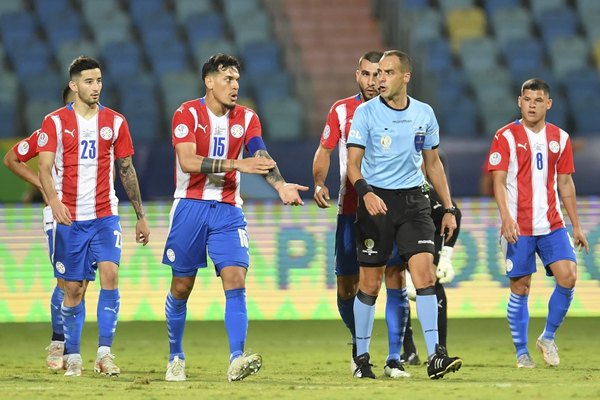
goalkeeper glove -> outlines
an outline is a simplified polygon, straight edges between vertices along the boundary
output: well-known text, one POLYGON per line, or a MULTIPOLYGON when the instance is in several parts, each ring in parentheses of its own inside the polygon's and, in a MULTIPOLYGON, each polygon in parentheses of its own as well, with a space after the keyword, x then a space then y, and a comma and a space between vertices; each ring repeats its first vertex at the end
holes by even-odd
POLYGON ((455 276, 455 272, 452 264, 451 259, 453 251, 453 248, 448 246, 443 246, 440 252, 440 258, 436 270, 436 275, 440 283, 443 284, 449 283, 453 280, 455 276))

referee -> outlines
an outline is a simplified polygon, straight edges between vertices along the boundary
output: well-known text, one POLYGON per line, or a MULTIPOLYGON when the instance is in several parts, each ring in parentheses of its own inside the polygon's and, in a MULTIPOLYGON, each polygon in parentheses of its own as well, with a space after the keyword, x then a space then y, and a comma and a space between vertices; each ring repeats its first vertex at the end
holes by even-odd
POLYGON ((355 226, 356 230, 357 256, 360 266, 359 290, 354 303, 357 350, 355 376, 361 378, 375 378, 370 362, 369 347, 375 312, 375 304, 381 285, 386 263, 396 242, 400 256, 407 260, 412 279, 417 291, 416 305, 428 352, 427 372, 431 379, 437 379, 460 368, 462 364, 461 358, 449 357, 444 347, 439 345, 437 321, 437 304, 434 285, 436 280, 433 265, 435 227, 431 218, 430 203, 424 192, 423 184, 425 180, 421 167, 424 159, 427 174, 440 196, 445 212, 441 228, 451 237, 456 227, 455 210, 452 204, 444 169, 438 155, 439 129, 432 107, 407 95, 407 86, 411 77, 411 61, 409 55, 397 50, 385 51, 379 62, 379 75, 380 95, 356 108, 347 143, 348 153, 348 177, 358 193, 359 201, 355 226))

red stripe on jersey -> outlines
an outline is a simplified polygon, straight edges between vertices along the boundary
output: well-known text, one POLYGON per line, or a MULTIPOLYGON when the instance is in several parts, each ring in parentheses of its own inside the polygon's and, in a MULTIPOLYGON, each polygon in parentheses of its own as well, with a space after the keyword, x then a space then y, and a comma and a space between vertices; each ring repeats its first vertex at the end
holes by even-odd
POLYGON ((79 144, 79 129, 75 113, 72 109, 70 112, 62 112, 60 116, 62 121, 62 154, 63 162, 62 185, 62 197, 61 201, 67 206, 71 214, 72 220, 77 220, 77 215, 76 210, 78 194, 79 155, 81 151, 79 144), (67 130, 73 132, 73 136, 66 133, 67 130))
POLYGON ((511 129, 514 136, 516 148, 516 152, 518 164, 517 183, 517 202, 518 206, 517 221, 521 235, 531 235, 533 231, 533 188, 531 167, 532 157, 532 151, 527 134, 522 124, 512 124, 511 129))

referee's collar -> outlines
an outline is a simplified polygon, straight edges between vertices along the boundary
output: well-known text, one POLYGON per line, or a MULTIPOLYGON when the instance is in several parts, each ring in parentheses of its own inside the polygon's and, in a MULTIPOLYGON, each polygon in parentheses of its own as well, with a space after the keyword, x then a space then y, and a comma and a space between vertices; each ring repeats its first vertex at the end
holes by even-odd
POLYGON ((410 98, 411 97, 407 96, 407 104, 405 108, 399 109, 392 107, 385 101, 381 95, 379 97, 381 102, 387 107, 395 111, 405 111, 410 105, 410 98))

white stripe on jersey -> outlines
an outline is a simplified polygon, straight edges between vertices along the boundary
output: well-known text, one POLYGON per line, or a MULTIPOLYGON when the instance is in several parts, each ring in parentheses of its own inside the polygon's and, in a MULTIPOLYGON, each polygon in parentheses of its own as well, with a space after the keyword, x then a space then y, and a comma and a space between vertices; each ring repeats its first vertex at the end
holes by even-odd
POLYGON ((338 144, 340 179, 340 186, 338 204, 338 215, 344 211, 342 206, 344 197, 346 193, 347 169, 347 149, 346 124, 348 123, 347 110, 347 104, 340 104, 335 110, 337 114, 339 123, 340 137, 338 144))
POLYGON ((98 126, 98 112, 96 115, 88 120, 76 114, 79 135, 78 142, 78 156, 79 164, 77 174, 77 191, 76 208, 77 220, 88 220, 96 218, 96 190, 98 174, 98 151, 99 147, 98 126))
MULTIPOLYGON (((528 140, 531 153, 531 170, 532 188, 544 188, 547 186, 548 172, 547 162, 548 158, 547 150, 546 129, 545 127, 537 134, 528 129, 527 127, 523 126, 527 135, 528 140), (542 168, 538 168, 538 163, 543 163, 542 168)), ((532 217, 533 235, 536 235, 550 231, 550 224, 547 217, 548 208, 548 194, 546 190, 533 190, 532 197, 532 201, 535 206, 532 209, 532 217)))
MULTIPOLYGON (((210 120, 210 137, 208 157, 215 159, 227 159, 229 147, 229 111, 224 115, 219 117, 215 115, 207 108, 207 112, 210 120)), ((222 186, 224 182, 225 173, 217 173, 213 174, 207 174, 207 177, 202 196, 204 200, 211 200, 222 201, 223 197, 223 190, 222 186)))
MULTIPOLYGON (((176 170, 176 182, 177 182, 174 195, 175 198, 185 198, 187 195, 187 189, 185 189, 189 187, 189 182, 191 178, 191 174, 184 172, 181 167, 176 153, 175 151, 176 164, 175 162, 176 170)), ((189 111, 192 116, 194 120, 194 131, 198 128, 198 117, 196 109, 192 107, 188 107, 187 111, 189 111)))
POLYGON ((518 162, 516 152, 516 144, 512 132, 508 129, 501 134, 506 138, 509 145, 510 153, 510 160, 507 173, 507 180, 508 204, 509 210, 514 219, 517 220, 517 188, 518 184, 517 180, 518 166, 518 162))
POLYGON ((62 127, 62 123, 60 117, 54 114, 51 118, 55 125, 57 137, 57 150, 56 148, 54 167, 52 170, 52 175, 55 185, 55 189, 57 193, 59 199, 62 200, 63 194, 62 190, 63 184, 64 158, 63 160, 62 127))
POLYGON ((115 193, 114 184, 114 166, 115 162, 114 145, 119 136, 120 129, 124 121, 122 117, 115 115, 113 125, 113 151, 111 151, 110 156, 109 174, 110 188, 109 195, 111 207, 111 211, 113 215, 118 215, 118 206, 119 200, 115 193))

